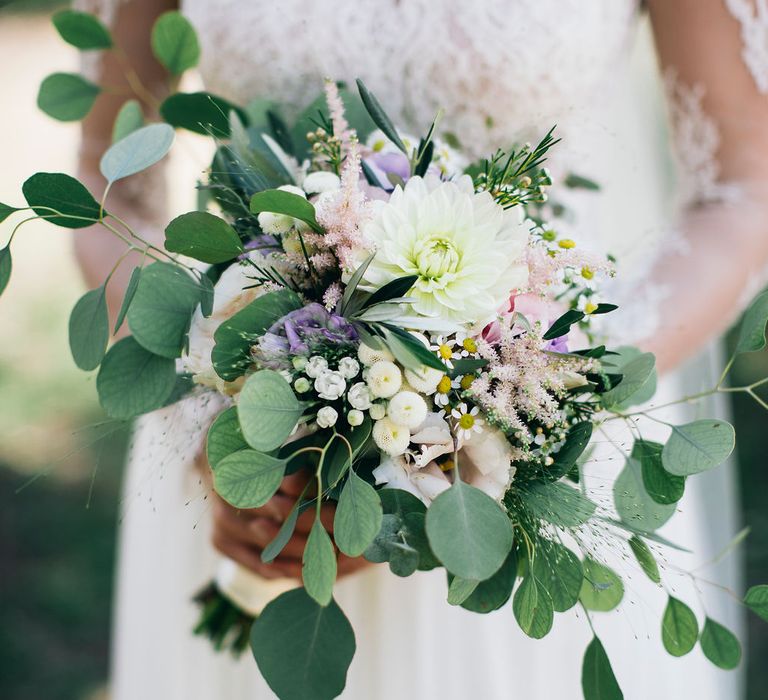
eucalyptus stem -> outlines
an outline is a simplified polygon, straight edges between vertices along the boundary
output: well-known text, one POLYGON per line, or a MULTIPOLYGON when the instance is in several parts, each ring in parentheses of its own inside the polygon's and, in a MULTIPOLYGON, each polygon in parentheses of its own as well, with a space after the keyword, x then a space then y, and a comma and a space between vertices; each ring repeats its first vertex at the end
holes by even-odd
POLYGON ((161 104, 159 99, 145 86, 136 72, 130 64, 130 62, 121 47, 117 46, 115 49, 115 54, 122 65, 125 77, 131 89, 135 95, 151 106, 154 110, 158 111, 161 104))

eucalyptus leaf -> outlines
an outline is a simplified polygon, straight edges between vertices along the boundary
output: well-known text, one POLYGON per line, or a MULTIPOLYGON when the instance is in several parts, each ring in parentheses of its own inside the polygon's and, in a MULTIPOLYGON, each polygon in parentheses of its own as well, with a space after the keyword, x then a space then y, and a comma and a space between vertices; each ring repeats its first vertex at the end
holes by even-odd
POLYGON ((101 364, 96 383, 100 402, 108 415, 114 418, 125 419, 146 413, 163 406, 173 390, 176 382, 175 360, 153 354, 138 344, 132 336, 119 341, 108 351, 101 364))
POLYGON ((554 541, 540 540, 536 550, 536 554, 533 564, 533 572, 540 589, 544 588, 549 594, 555 611, 564 612, 575 606, 578 602, 584 576, 581 563, 577 555, 566 547, 554 541))
POLYGON ((326 606, 331 603, 337 572, 336 554, 330 537, 323 526, 318 516, 314 522, 307 540, 303 554, 302 577, 305 589, 310 596, 322 606, 326 606))
POLYGON ((279 448, 293 431, 303 410, 292 388, 280 374, 272 370, 261 370, 249 376, 243 386, 239 397, 238 408, 239 419, 244 438, 254 449, 266 452, 279 448))
POLYGON ((243 246, 237 233, 225 220, 207 212, 194 211, 178 216, 169 223, 165 230, 165 248, 169 251, 183 254, 201 261, 212 264, 227 262, 243 253, 243 246))
POLYGON ((105 179, 111 183, 138 173, 154 165, 166 155, 172 146, 175 136, 173 128, 166 124, 150 124, 134 131, 112 145, 103 155, 100 162, 100 170, 105 179))
POLYGON ((582 688, 584 695, 584 700, 623 700, 623 694, 619 686, 602 643, 595 635, 585 651, 582 668, 582 688))
POLYGON ((226 501, 237 508, 258 508, 270 500, 280 486, 285 471, 286 461, 255 450, 243 449, 232 453, 221 459, 213 472, 215 491, 226 501))
POLYGON ((566 435, 564 443, 554 455, 554 462, 546 471, 546 478, 553 480, 560 479, 572 469, 587 447, 592 436, 593 426, 590 421, 582 421, 570 427, 566 435))
POLYGON ((120 109, 114 122, 112 134, 112 142, 115 143, 141 128, 144 124, 144 119, 141 105, 137 99, 132 99, 125 102, 120 109))
POLYGON ((37 104, 40 109, 51 117, 60 121, 76 121, 85 117, 90 111, 96 99, 101 92, 100 87, 77 74, 65 73, 54 73, 43 80, 38 93, 37 104))
POLYGON ((0 202, 0 224, 11 215, 19 210, 18 208, 10 206, 0 202))
POLYGON ((662 641, 667 652, 673 656, 678 657, 688 654, 694 647, 698 638, 699 631, 696 616, 688 606, 678 599, 670 596, 662 620, 662 641))
POLYGON ((380 499, 376 490, 369 484, 351 470, 339 499, 334 519, 334 537, 336 544, 341 551, 351 557, 361 556, 375 538, 380 529, 383 513, 380 499))
POLYGON ((113 332, 116 334, 123 322, 135 295, 141 276, 142 268, 138 266, 133 270, 124 294, 123 300, 117 316, 113 332))
POLYGON ((69 342, 72 355, 77 367, 86 371, 96 369, 104 358, 109 337, 109 324, 105 286, 84 293, 75 305, 69 319, 69 342))
POLYGON ((290 540, 294 533, 298 518, 300 514, 299 501, 297 501, 292 508, 287 518, 283 521, 279 530, 275 537, 263 550, 261 554, 261 560, 266 563, 270 563, 279 555, 290 540))
POLYGON ((66 174, 41 172, 33 175, 24 182, 22 190, 26 200, 38 216, 45 217, 48 222, 62 227, 75 229, 92 226, 100 217, 100 207, 88 190, 76 179, 66 174), (51 210, 55 210, 61 215, 55 215, 51 210))
POLYGON ((688 424, 672 427, 672 434, 662 450, 662 463, 667 472, 679 476, 686 476, 710 470, 722 464, 731 454, 735 445, 735 433, 733 427, 725 421, 714 419, 702 419, 688 424))
POLYGON ((641 465, 637 460, 629 457, 626 461, 623 469, 614 483, 613 494, 616 510, 621 519, 636 528, 646 531, 654 531, 666 523, 672 516, 676 509, 674 504, 663 505, 656 502, 647 492, 643 482, 641 465))
POLYGON ((623 377, 619 384, 602 395, 603 404, 608 407, 626 406, 626 402, 634 398, 636 394, 643 389, 652 377, 655 365, 655 359, 652 353, 641 353, 625 364, 620 365, 619 369, 623 377))
POLYGON ((750 588, 747 592, 744 599, 744 603, 753 612, 764 620, 768 622, 768 585, 758 585, 750 588))
POLYGON ((498 609, 505 605, 511 596, 517 576, 517 557, 514 547, 510 552, 501 568, 490 578, 480 582, 470 596, 461 603, 462 607, 475 613, 485 614, 498 609))
POLYGON ((766 345, 765 332, 768 319, 768 289, 757 296, 752 302, 744 314, 739 329, 739 334, 735 350, 736 354, 762 350, 766 345))
POLYGON ((221 460, 233 453, 249 448, 241 432, 236 406, 232 406, 221 413, 214 421, 208 430, 206 444, 206 454, 210 468, 215 470, 221 460))
POLYGON ((204 318, 209 318, 213 312, 215 292, 214 286, 212 281, 208 274, 202 273, 200 279, 200 307, 201 313, 204 318))
POLYGON ((282 594, 268 604, 253 625, 251 632, 251 648, 262 675, 277 696, 283 700, 332 700, 340 695, 346 683, 346 673, 355 652, 355 639, 352 627, 334 600, 327 606, 318 605, 304 589, 298 588, 282 594))
POLYGON ((640 459, 643 483, 647 492, 656 503, 668 505, 676 503, 682 498, 685 487, 685 478, 671 474, 664 469, 662 458, 663 445, 649 441, 637 440, 634 445, 632 455, 634 459, 640 459))
POLYGON ((454 577, 449 586, 447 601, 450 605, 462 605, 476 589, 480 581, 469 579, 465 579, 458 577, 454 577))
POLYGON ((200 57, 200 48, 196 32, 191 23, 178 11, 169 11, 161 15, 156 21, 153 27, 151 37, 151 45, 153 53, 160 63, 173 75, 179 75, 185 71, 197 65, 200 57))
POLYGON ((586 558, 582 564, 584 575, 580 596, 580 600, 585 609, 604 612, 612 610, 618 606, 622 599, 624 594, 623 582, 615 572, 608 567, 590 558, 586 558))
POLYGON ((524 577, 513 598, 513 612, 520 627, 530 638, 540 639, 547 635, 552 628, 554 615, 553 603, 547 590, 537 583, 535 576, 529 575, 524 577))
POLYGON ((93 14, 66 9, 53 14, 52 21, 60 35, 66 42, 82 50, 109 49, 114 45, 109 31, 103 23, 93 14))
POLYGON ((12 271, 12 257, 10 248, 10 244, 4 247, 5 248, 0 249, 0 295, 2 295, 9 283, 12 271))
POLYGON ((316 220, 314 205, 302 196, 283 190, 274 189, 256 193, 252 196, 250 202, 250 213, 257 214, 263 212, 268 212, 290 216, 303 222, 310 226, 315 232, 322 233, 323 229, 316 220))
POLYGON ((195 93, 176 93, 167 98, 160 106, 160 114, 167 123, 178 128, 184 128, 193 132, 218 138, 228 138, 230 134, 230 127, 229 116, 230 112, 235 111, 243 122, 247 123, 247 116, 243 110, 225 99, 205 92, 195 93))
POLYGON ((594 514, 596 505, 578 490, 562 482, 543 483, 535 482, 519 489, 519 496, 524 506, 532 516, 556 526, 567 528, 580 526, 587 522, 594 514))
POLYGON ((660 583, 661 579, 657 563, 651 551, 645 542, 639 536, 635 535, 629 541, 630 548, 641 567, 650 580, 656 583, 660 583))
POLYGON ((451 487, 440 494, 426 511, 426 531, 432 550, 448 571, 463 578, 481 580, 489 578, 502 566, 513 544, 513 531, 509 518, 494 500, 478 489, 458 480, 451 487))
POLYGON ((701 633, 700 642, 703 653, 713 664, 722 669, 729 670, 737 668, 741 660, 742 653, 740 641, 733 633, 722 625, 709 618, 706 618, 704 627, 701 633))

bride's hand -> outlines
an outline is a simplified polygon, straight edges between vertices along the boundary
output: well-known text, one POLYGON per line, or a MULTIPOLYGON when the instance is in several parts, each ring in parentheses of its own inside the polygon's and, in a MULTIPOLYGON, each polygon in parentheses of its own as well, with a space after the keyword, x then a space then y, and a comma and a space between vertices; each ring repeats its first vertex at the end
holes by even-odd
MULTIPOLYGON (((308 536, 315 518, 315 509, 310 509, 299 516, 293 536, 277 558, 271 563, 264 563, 261 559, 261 552, 276 536, 282 523, 288 516, 297 498, 302 492, 306 483, 306 477, 300 473, 285 477, 280 489, 266 505, 255 509, 236 509, 214 493, 213 498, 213 544, 223 554, 265 578, 301 578, 301 559, 308 536)), ((340 577, 354 572, 369 565, 362 557, 352 558, 338 553, 338 573, 340 577)), ((332 532, 335 504, 323 503, 321 510, 321 520, 327 531, 332 532)))

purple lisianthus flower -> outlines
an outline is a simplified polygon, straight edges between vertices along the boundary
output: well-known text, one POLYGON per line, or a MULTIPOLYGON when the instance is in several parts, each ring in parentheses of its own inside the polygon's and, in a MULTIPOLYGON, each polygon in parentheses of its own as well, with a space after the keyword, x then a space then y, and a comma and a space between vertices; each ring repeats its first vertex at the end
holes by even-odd
POLYGON ((373 152, 369 157, 365 158, 365 162, 376 177, 381 187, 386 190, 391 190, 395 187, 388 177, 388 174, 395 175, 406 183, 410 176, 410 164, 406 155, 399 151, 397 152, 373 152))
POLYGON ((563 353, 569 353, 568 338, 567 334, 548 341, 544 347, 545 350, 554 352, 563 353))

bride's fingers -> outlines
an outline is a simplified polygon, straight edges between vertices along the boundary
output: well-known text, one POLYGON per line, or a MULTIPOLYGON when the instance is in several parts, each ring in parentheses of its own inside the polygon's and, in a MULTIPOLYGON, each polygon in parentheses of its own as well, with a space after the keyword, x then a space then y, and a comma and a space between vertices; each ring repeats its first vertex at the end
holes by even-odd
POLYGON ((302 493, 306 485, 310 480, 314 481, 314 477, 303 470, 287 476, 285 476, 281 484, 280 491, 295 498, 299 497, 302 493))
POLYGON ((300 564, 296 567, 291 567, 282 562, 279 566, 263 563, 260 558, 260 550, 244 545, 228 537, 224 533, 216 532, 213 536, 213 545, 220 552, 234 561, 266 579, 270 579, 286 577, 296 578, 300 577, 301 569, 300 564))
MULTIPOLYGON (((249 529, 254 543, 261 547, 266 547, 277 535, 280 527, 268 520, 260 518, 254 520, 249 523, 249 529)), ((298 534, 294 534, 282 550, 278 558, 287 557, 290 559, 301 559, 306 545, 307 539, 304 535, 298 534)))
MULTIPOLYGON (((309 508, 300 515, 297 521, 296 528, 296 532, 304 534, 308 534, 311 529, 316 517, 316 509, 314 506, 309 508)), ((326 530, 330 533, 333 531, 333 524, 336 507, 335 504, 326 502, 321 507, 321 521, 326 530)))

